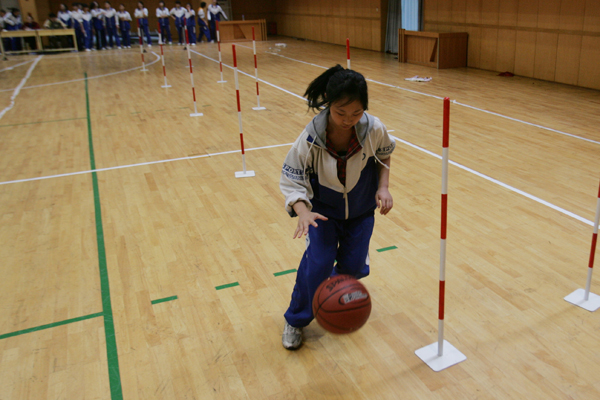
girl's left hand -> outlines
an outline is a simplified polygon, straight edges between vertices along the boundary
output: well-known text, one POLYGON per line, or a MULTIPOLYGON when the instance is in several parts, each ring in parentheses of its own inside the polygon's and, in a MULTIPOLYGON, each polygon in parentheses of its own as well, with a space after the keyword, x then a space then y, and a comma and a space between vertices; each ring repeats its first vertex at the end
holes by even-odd
POLYGON ((389 191, 387 187, 379 188, 376 194, 376 198, 377 208, 380 208, 380 214, 385 215, 392 209, 393 205, 393 200, 392 196, 389 191))

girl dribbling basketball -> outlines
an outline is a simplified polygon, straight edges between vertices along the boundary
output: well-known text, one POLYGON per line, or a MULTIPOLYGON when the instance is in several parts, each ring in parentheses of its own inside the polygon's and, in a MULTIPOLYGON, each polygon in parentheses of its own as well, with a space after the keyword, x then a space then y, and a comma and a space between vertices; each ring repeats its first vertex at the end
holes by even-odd
POLYGON ((290 304, 285 316, 286 322, 282 337, 282 344, 286 349, 295 350, 302 345, 302 329, 313 320, 312 301, 317 287, 331 275, 346 274, 361 278, 369 274, 368 248, 374 225, 374 210, 379 207, 382 215, 388 214, 394 204, 388 188, 390 163, 395 144, 379 119, 366 113, 368 106, 367 84, 363 75, 337 65, 316 78, 308 87, 305 94, 310 108, 316 111, 324 107, 305 128, 288 153, 284 162, 280 182, 280 188, 285 197, 285 207, 291 217, 298 216, 298 223, 293 238, 299 238, 306 234, 306 249, 299 266, 290 304))

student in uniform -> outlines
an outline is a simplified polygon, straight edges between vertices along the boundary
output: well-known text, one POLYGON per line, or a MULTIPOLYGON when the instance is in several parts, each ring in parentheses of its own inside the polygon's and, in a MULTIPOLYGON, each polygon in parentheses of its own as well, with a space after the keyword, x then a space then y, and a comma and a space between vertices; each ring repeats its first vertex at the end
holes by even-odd
MULTIPOLYGON (((26 18, 26 22, 24 24, 23 29, 27 31, 27 30, 31 31, 32 30, 37 30, 41 29, 39 24, 35 21, 31 13, 29 13, 26 18)), ((27 37, 23 39, 25 42, 31 50, 36 50, 37 48, 36 38, 32 37, 27 37)))
POLYGON ((68 10, 67 6, 63 3, 61 3, 59 7, 59 11, 57 12, 57 16, 60 21, 68 28, 73 28, 73 24, 71 12, 69 11, 68 10))
POLYGON ((108 44, 109 48, 113 48, 116 43, 117 49, 121 49, 121 45, 120 40, 118 33, 119 29, 119 21, 116 10, 112 7, 109 1, 104 2, 104 12, 106 31, 108 35, 108 44), (114 37, 114 42, 112 41, 114 37))
POLYGON ((91 8, 90 12, 92 16, 93 28, 95 32, 96 36, 96 46, 97 50, 106 50, 106 33, 105 28, 104 13, 103 11, 95 1, 91 3, 91 8))
POLYGON ((185 34, 184 23, 184 19, 186 14, 186 10, 181 6, 181 2, 179 0, 175 2, 175 6, 170 12, 171 17, 175 20, 175 24, 178 34, 178 45, 183 45, 186 43, 185 34))
POLYGON ((170 16, 170 12, 165 6, 163 1, 159 1, 159 6, 156 10, 156 15, 158 19, 161 33, 161 37, 164 44, 167 40, 169 45, 172 45, 172 40, 171 36, 169 20, 170 16), (165 38, 167 39, 165 42, 165 38))
POLYGON ((129 13, 125 9, 124 4, 120 4, 119 8, 119 12, 116 13, 119 19, 119 22, 121 37, 122 44, 124 48, 131 48, 131 42, 130 31, 131 27, 130 23, 132 19, 129 13))
POLYGON ((206 36, 207 42, 212 42, 210 31, 208 27, 207 12, 208 14, 206 2, 201 2, 200 7, 198 11, 198 21, 199 29, 197 41, 201 43, 202 36, 206 36))
MULTIPOLYGON (((8 31, 14 31, 22 29, 22 20, 20 14, 20 10, 16 8, 12 8, 12 10, 4 15, 5 29, 8 31)), ((22 50, 21 42, 21 38, 10 38, 10 50, 17 51, 22 50)))
POLYGON ((82 25, 83 20, 82 15, 82 11, 80 7, 79 3, 73 3, 71 10, 71 16, 73 27, 75 31, 76 38, 77 42, 77 49, 80 51, 85 48, 84 42, 85 36, 85 32, 82 25))
POLYGON ((144 7, 144 3, 140 0, 137 4, 137 7, 134 13, 134 15, 137 19, 142 34, 146 36, 146 42, 148 47, 150 48, 152 43, 151 38, 149 31, 148 20, 148 10, 144 7))
POLYGON ((93 50, 93 34, 92 32, 93 18, 90 12, 90 8, 87 4, 83 4, 83 11, 81 14, 82 22, 82 26, 84 34, 84 43, 85 51, 89 52, 89 51, 93 50))
POLYGON ((217 3, 217 0, 213 0, 212 4, 208 6, 208 18, 211 36, 214 40, 216 37, 216 21, 221 21, 221 14, 226 21, 228 18, 221 8, 217 3))
POLYGON ((307 126, 292 146, 285 159, 280 180, 280 188, 285 197, 285 209, 293 217, 298 216, 298 223, 293 238, 300 238, 306 235, 306 249, 299 266, 290 304, 284 316, 286 321, 282 337, 282 345, 289 350, 297 349, 302 343, 302 329, 313 320, 312 300, 317 287, 331 275, 346 274, 359 278, 367 276, 370 271, 368 251, 374 224, 374 212, 378 207, 383 216, 393 208, 393 199, 388 189, 391 158, 396 143, 389 136, 383 123, 377 118, 366 113, 368 106, 367 84, 363 75, 337 65, 316 78, 308 87, 304 95, 308 100, 309 107, 319 112, 307 126))
POLYGON ((195 12, 192 7, 191 3, 186 3, 186 13, 185 15, 188 34, 188 38, 189 42, 192 46, 196 46, 196 36, 195 31, 196 25, 195 12))

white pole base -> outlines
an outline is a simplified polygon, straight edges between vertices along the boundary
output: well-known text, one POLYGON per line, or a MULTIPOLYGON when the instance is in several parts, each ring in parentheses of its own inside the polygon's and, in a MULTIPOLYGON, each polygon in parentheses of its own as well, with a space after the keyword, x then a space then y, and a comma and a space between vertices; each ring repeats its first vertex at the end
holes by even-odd
POLYGON ((221 81, 217 81, 217 83, 224 83, 228 82, 223 80, 221 81))
POLYGON ((192 113, 191 112, 190 117, 199 117, 204 115, 201 113, 192 113))
POLYGON ((253 171, 245 171, 247 172, 241 171, 235 172, 235 178, 253 177, 255 176, 255 172, 253 171))
POLYGON ((266 108, 264 107, 254 107, 251 109, 256 110, 266 110, 266 108))
POLYGON ((144 72, 146 72, 150 70, 143 68, 139 71, 144 72))
POLYGON ((173 87, 170 85, 163 85, 160 87, 165 88, 173 87))
POLYGON ((585 289, 581 288, 576 290, 564 298, 564 300, 591 312, 593 312, 600 308, 600 296, 590 292, 589 294, 589 298, 586 302, 584 299, 585 293, 585 289))
POLYGON ((444 353, 442 356, 438 356, 438 341, 415 351, 415 354, 433 370, 433 371, 438 372, 451 366, 466 360, 467 357, 444 339, 444 348, 443 346, 444 353))

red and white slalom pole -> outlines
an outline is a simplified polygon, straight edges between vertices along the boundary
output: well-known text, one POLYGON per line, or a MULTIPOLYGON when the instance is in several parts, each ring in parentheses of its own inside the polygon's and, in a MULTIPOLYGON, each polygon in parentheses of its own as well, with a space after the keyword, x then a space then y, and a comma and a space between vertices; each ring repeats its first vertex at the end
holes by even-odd
POLYGON ((143 51, 144 51, 143 46, 143 41, 141 33, 140 21, 138 18, 138 33, 140 45, 140 51, 142 63, 142 67, 141 71, 144 72, 148 71, 145 66, 145 61, 143 51))
POLYGON ((158 28, 159 44, 160 48, 162 65, 163 71, 164 81, 164 85, 160 87, 164 88, 168 88, 172 86, 168 84, 167 80, 165 63, 164 58, 163 45, 162 36, 160 30, 160 24, 158 21, 158 28))
POLYGON ((253 107, 253 110, 266 110, 266 108, 260 106, 259 87, 257 64, 256 46, 255 41, 255 29, 253 25, 252 29, 253 51, 254 56, 255 76, 256 85, 257 101, 257 107, 253 107))
POLYGON ((346 41, 347 59, 347 69, 351 69, 350 51, 350 45, 349 38, 347 38, 346 41))
POLYGON ((220 38, 219 25, 219 21, 216 21, 216 30, 218 49, 219 58, 220 76, 220 80, 216 83, 226 83, 223 76, 223 68, 222 64, 221 45, 220 38))
POLYGON ((446 247, 447 221, 448 186, 449 144, 449 131, 450 99, 445 97, 443 111, 443 131, 442 172, 441 209, 440 257, 439 286, 438 334, 438 341, 415 352, 417 356, 421 359, 436 372, 463 361, 467 358, 464 355, 448 342, 444 340, 444 321, 445 299, 445 281, 446 247))
POLYGON ((600 187, 599 187, 593 231, 591 249, 589 258, 587 280, 585 289, 577 289, 576 291, 565 297, 565 300, 592 312, 600 308, 600 296, 590 292, 596 248, 598 239, 598 233, 600 221, 600 187))
POLYGON ((238 71, 237 64, 236 49, 235 45, 232 45, 234 71, 236 94, 237 105, 238 113, 238 119, 240 135, 241 150, 242 158, 243 170, 235 173, 236 178, 249 177, 255 176, 254 171, 246 171, 245 153, 242 124, 242 119, 240 97, 239 88, 238 71))
POLYGON ((196 96, 194 84, 193 71, 191 56, 189 42, 187 26, 184 19, 185 30, 186 44, 190 72, 191 84, 193 97, 194 109, 194 113, 190 113, 190 117, 194 117, 203 116, 203 114, 197 112, 196 96))

